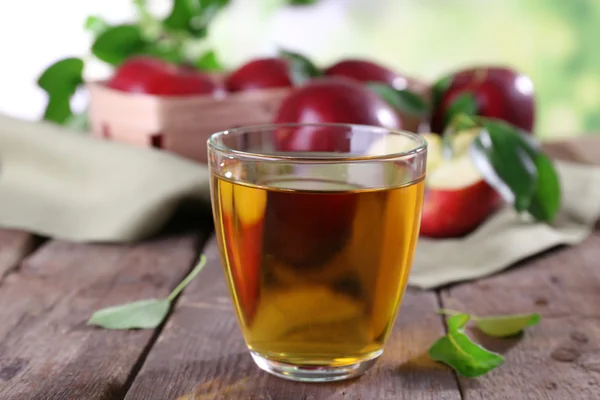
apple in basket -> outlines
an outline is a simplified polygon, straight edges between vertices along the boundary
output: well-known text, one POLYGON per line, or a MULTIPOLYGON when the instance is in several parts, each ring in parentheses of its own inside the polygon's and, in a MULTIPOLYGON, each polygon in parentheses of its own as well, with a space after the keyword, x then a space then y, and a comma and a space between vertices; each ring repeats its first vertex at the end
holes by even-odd
POLYGON ((442 157, 442 146, 440 137, 432 133, 421 134, 428 142, 427 176, 425 183, 425 191, 420 232, 421 236, 436 238, 445 238, 462 236, 471 232, 477 227, 504 202, 495 189, 485 181, 476 167, 469 152, 469 147, 474 139, 478 134, 478 130, 472 130, 463 132, 454 137, 452 142, 453 154, 452 158, 448 159, 442 157))
POLYGON ((531 79, 518 71, 503 67, 476 67, 459 71, 438 81, 434 88, 434 106, 431 122, 431 131, 441 134, 456 114, 463 113, 502 120, 509 123, 525 132, 531 133, 534 125, 535 109, 534 88, 531 79))
POLYGON ((144 56, 136 56, 128 59, 116 69, 115 73, 107 83, 110 88, 130 93, 139 93, 163 96, 180 96, 206 94, 213 95, 220 91, 220 87, 210 75, 184 66, 175 65, 152 57, 144 56))
MULTIPOLYGON (((282 102, 274 119, 274 123, 343 123, 379 126, 391 129, 399 129, 403 126, 400 118, 393 108, 359 82, 343 77, 321 77, 313 79, 304 85, 294 89, 282 102)), ((284 128, 277 131, 275 141, 279 151, 316 151, 345 152, 350 150, 350 139, 346 136, 340 135, 338 130, 325 127, 312 127, 308 128, 284 128)))
POLYGON ((280 58, 270 57, 272 58, 261 58, 249 61, 228 75, 225 79, 225 87, 228 92, 236 92, 252 90, 273 88, 292 87, 293 83, 290 71, 290 66, 287 60, 280 58))
POLYGON ((379 82, 387 84, 397 90, 401 90, 407 87, 407 79, 388 68, 372 61, 359 59, 344 59, 326 68, 324 72, 325 76, 344 76, 362 82, 379 82))

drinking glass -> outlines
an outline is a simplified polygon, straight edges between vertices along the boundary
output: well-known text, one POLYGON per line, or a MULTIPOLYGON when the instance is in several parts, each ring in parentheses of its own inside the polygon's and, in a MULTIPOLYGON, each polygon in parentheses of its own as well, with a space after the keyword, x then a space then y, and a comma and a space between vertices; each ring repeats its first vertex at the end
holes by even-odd
POLYGON ((427 148, 426 142, 419 135, 377 127, 345 124, 277 124, 238 128, 213 134, 207 142, 211 184, 212 206, 217 240, 228 288, 245 342, 256 364, 262 369, 277 376, 298 381, 329 381, 347 379, 361 374, 371 366, 382 353, 404 294, 418 236, 423 198, 427 148))

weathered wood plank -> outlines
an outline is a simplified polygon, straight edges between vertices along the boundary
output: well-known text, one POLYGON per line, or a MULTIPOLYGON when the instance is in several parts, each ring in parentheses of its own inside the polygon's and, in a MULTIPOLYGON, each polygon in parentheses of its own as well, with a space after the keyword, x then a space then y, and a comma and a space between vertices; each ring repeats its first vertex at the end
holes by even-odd
MULTIPOLYGON (((543 316, 542 324, 531 329, 520 339, 493 340, 473 331, 473 335, 487 347, 505 353, 506 365, 477 380, 459 379, 464 397, 470 399, 540 399, 558 400, 567 399, 590 400, 598 398, 600 391, 600 310, 597 306, 600 302, 600 271, 597 267, 597 261, 600 257, 600 236, 594 235, 579 246, 550 251, 538 257, 524 261, 507 272, 473 282, 454 286, 441 292, 441 300, 444 307, 470 312, 477 315, 490 315, 507 313, 538 312, 543 316)), ((553 158, 590 164, 600 164, 600 138, 581 138, 574 140, 544 143, 544 148, 553 158)))
POLYGON ((154 340, 154 330, 132 331, 110 331, 86 326, 85 322, 94 311, 103 307, 140 299, 166 295, 182 278, 196 260, 202 235, 188 232, 131 246, 78 244, 55 241, 46 244, 23 262, 20 269, 6 278, 0 289, 0 349, 0 398, 15 400, 61 400, 70 399, 103 400, 124 398, 129 375, 137 369, 136 363, 144 356, 150 343, 154 340))
POLYGON ((199 399, 275 399, 279 400, 318 399, 395 399, 437 399, 460 399, 455 378, 449 370, 430 361, 425 354, 432 342, 443 333, 443 326, 437 313, 437 301, 434 293, 410 290, 406 295, 398 320, 385 352, 378 364, 363 377, 353 382, 330 384, 298 384, 270 376, 254 365, 242 339, 227 292, 214 237, 205 250, 209 262, 205 270, 185 291, 177 305, 174 315, 169 320, 127 395, 126 400, 199 399))
POLYGON ((556 251, 526 262, 502 274, 470 283, 462 284, 442 291, 443 306, 483 316, 506 313, 539 312, 543 316, 540 325, 532 328, 520 339, 491 340, 481 336, 476 336, 486 347, 505 353, 507 364, 476 380, 460 379, 465 398, 488 400, 502 399, 561 400, 567 399, 590 400, 597 399, 600 393, 600 290, 600 269, 597 262, 600 257, 600 237, 595 235, 580 245, 556 251))
POLYGON ((17 267, 22 259, 33 250, 37 241, 34 236, 21 231, 5 229, 0 229, 0 280, 10 271, 17 267))

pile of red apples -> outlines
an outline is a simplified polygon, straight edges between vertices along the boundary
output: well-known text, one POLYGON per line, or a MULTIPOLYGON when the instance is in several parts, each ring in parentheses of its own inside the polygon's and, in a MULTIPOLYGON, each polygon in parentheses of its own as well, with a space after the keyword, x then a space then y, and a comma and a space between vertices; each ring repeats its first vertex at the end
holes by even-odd
MULTIPOLYGON (((383 65, 365 59, 345 59, 322 69, 318 75, 299 84, 294 79, 290 60, 284 57, 259 58, 248 62, 217 80, 213 75, 184 66, 173 65, 150 57, 142 56, 131 58, 119 67, 107 84, 112 89, 132 93, 141 93, 159 96, 177 96, 200 95, 223 97, 230 93, 290 87, 290 94, 282 101, 272 123, 348 123, 383 127, 391 129, 416 130, 413 124, 407 124, 399 111, 368 87, 367 82, 379 82, 398 90, 404 90, 409 78, 383 65)), ((425 199, 422 216, 421 235, 434 238, 458 237, 470 233, 502 205, 501 197, 484 180, 473 164, 468 151, 470 142, 476 136, 472 131, 456 135, 452 157, 442 157, 441 137, 448 124, 446 116, 466 92, 474 101, 475 115, 503 120, 523 131, 531 133, 534 125, 535 103, 533 85, 528 77, 510 68, 491 66, 480 66, 461 70, 446 76, 444 88, 430 95, 431 109, 425 120, 426 131, 421 133, 429 143, 425 199)), ((326 131, 315 130, 311 137, 290 135, 283 136, 278 144, 282 150, 305 151, 326 151, 333 145, 326 131)))

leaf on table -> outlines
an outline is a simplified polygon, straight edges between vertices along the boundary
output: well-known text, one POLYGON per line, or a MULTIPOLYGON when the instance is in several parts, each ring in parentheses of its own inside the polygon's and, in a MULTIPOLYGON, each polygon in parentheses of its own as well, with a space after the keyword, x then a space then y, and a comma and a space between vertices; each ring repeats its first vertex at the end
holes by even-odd
POLYGON ((293 84, 296 85, 300 85, 315 77, 323 75, 322 71, 310 60, 304 55, 284 49, 279 49, 279 56, 284 59, 288 60, 290 67, 290 72, 293 84))
POLYGON ((97 37, 92 45, 92 53, 99 59, 111 65, 119 65, 128 58, 133 55, 139 54, 144 52, 146 48, 146 43, 143 38, 140 30, 137 25, 120 25, 108 28, 97 37))
POLYGON ((160 325, 169 312, 171 303, 200 272, 206 264, 206 257, 202 254, 198 263, 193 269, 177 286, 166 299, 147 299, 105 308, 95 312, 88 321, 88 325, 94 325, 109 329, 144 329, 155 328, 160 325))
POLYGON ((536 313, 531 314, 524 314, 506 315, 474 318, 475 324, 481 331, 487 335, 495 337, 506 337, 515 335, 521 332, 526 328, 538 324, 541 319, 540 315, 536 313))
POLYGON ((464 333, 464 327, 470 318, 468 315, 460 313, 453 316, 448 319, 448 334, 437 340, 432 346, 429 351, 429 356, 434 360, 447 364, 463 376, 470 377, 475 377, 483 375, 496 368, 504 363, 504 357, 496 353, 489 351, 475 343, 464 333))
POLYGON ((184 31, 192 35, 197 38, 201 38, 206 36, 208 26, 218 12, 230 3, 230 0, 174 0, 172 8, 168 16, 164 19, 163 23, 165 26, 174 30, 184 31))
POLYGON ((367 82, 366 85, 370 90, 374 92, 395 109, 408 114, 420 117, 422 117, 428 114, 430 110, 430 106, 426 100, 422 96, 407 89, 398 90, 387 84, 379 82, 367 82))
POLYGON ((87 325, 96 325, 108 329, 144 329, 155 328, 160 325, 168 313, 170 306, 170 301, 166 299, 161 300, 157 299, 148 299, 106 308, 95 312, 89 320, 87 325))
POLYGON ((77 90, 83 83, 83 75, 84 61, 78 58, 65 58, 54 63, 45 70, 38 79, 37 84, 48 94, 48 100, 43 119, 62 124, 72 116, 70 100, 77 90))

